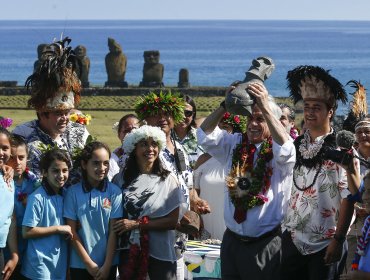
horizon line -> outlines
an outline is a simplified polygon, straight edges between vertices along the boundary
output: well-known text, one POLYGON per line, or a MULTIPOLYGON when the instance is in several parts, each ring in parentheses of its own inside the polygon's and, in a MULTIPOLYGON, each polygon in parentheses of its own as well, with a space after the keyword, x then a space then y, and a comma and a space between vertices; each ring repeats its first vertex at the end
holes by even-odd
POLYGON ((58 19, 52 18, 54 19, 44 19, 46 18, 40 19, 31 18, 29 19, 0 19, 0 22, 5 21, 64 21, 68 20, 79 21, 344 21, 365 22, 369 22, 369 19, 161 19, 157 18, 149 19, 125 19, 119 18, 115 19, 109 18, 111 19, 90 19, 86 18, 82 19, 75 18, 61 19, 63 18, 58 19))

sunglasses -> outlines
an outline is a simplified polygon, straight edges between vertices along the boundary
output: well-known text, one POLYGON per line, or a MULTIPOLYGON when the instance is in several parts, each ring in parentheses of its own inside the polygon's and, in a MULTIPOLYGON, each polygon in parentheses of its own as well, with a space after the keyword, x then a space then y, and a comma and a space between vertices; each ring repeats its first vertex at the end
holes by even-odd
POLYGON ((190 117, 195 113, 191 110, 184 110, 184 113, 185 117, 190 117))

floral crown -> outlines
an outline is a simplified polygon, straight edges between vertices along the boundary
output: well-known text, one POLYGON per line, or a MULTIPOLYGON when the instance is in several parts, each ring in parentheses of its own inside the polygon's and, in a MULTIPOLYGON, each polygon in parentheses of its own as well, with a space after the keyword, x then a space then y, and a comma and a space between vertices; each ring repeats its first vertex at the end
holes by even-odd
POLYGON ((138 116, 139 120, 141 121, 147 117, 157 115, 162 111, 171 114, 174 120, 174 124, 178 124, 184 120, 184 114, 185 100, 181 97, 179 93, 172 93, 169 91, 165 93, 161 91, 159 94, 152 92, 140 98, 140 99, 135 106, 135 111, 138 116))
POLYGON ((0 116, 0 127, 2 127, 6 129, 12 125, 13 121, 11 118, 5 118, 0 116))
POLYGON ((92 118, 91 119, 91 115, 87 114, 79 113, 74 113, 70 115, 70 120, 77 123, 84 125, 89 125, 92 118))
POLYGON ((166 145, 166 137, 164 133, 160 128, 147 125, 144 125, 139 128, 132 130, 132 132, 126 135, 123 141, 122 147, 124 151, 126 154, 130 154, 135 148, 136 144, 140 141, 144 139, 151 138, 158 144, 159 150, 165 149, 166 145))
POLYGON ((246 118, 242 116, 238 115, 234 115, 228 112, 226 112, 223 116, 222 121, 227 124, 231 125, 233 128, 233 130, 239 131, 243 133, 246 132, 246 118))

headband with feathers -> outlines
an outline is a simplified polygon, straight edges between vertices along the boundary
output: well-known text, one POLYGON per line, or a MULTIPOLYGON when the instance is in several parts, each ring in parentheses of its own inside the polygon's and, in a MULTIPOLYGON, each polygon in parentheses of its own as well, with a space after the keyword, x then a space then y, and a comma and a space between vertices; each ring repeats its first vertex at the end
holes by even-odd
POLYGON ((71 42, 71 39, 67 37, 62 40, 51 44, 46 47, 43 52, 38 66, 34 73, 27 78, 25 85, 27 88, 27 92, 31 94, 31 97, 28 101, 28 106, 36 109, 36 111, 50 111, 71 109, 80 102, 81 83, 75 72, 76 66, 78 62, 71 47, 67 45, 71 42))
POLYGON ((340 82, 335 78, 329 74, 330 70, 326 70, 317 66, 305 66, 300 66, 288 72, 287 77, 287 87, 290 91, 290 95, 296 103, 301 100, 319 100, 325 102, 330 106, 336 108, 338 99, 344 103, 348 102, 345 90, 340 82))
POLYGON ((346 130, 350 131, 354 133, 356 124, 362 120, 366 117, 368 112, 367 107, 366 90, 363 85, 359 81, 351 80, 345 85, 349 85, 356 90, 355 91, 355 92, 350 94, 353 95, 353 99, 350 104, 351 106, 350 111, 349 111, 347 116, 343 123, 343 129, 346 130))

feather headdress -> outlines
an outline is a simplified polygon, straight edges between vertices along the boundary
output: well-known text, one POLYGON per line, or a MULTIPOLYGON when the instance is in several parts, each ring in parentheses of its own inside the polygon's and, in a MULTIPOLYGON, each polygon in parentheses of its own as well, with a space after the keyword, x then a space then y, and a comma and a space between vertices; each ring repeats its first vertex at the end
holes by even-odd
POLYGON ((347 116, 343 123, 343 129, 346 130, 350 131, 354 133, 356 125, 366 117, 368 112, 367 107, 366 90, 363 85, 359 81, 351 80, 345 85, 349 85, 356 90, 352 93, 350 94, 354 97, 350 104, 351 106, 347 116))
POLYGON ((72 41, 67 37, 62 40, 46 46, 42 54, 40 63, 34 73, 27 78, 25 85, 31 97, 28 101, 28 106, 36 109, 36 111, 50 111, 71 109, 80 102, 81 83, 75 72, 76 66, 78 62, 71 47, 67 45, 72 41))
POLYGON ((329 74, 330 70, 326 70, 317 66, 309 66, 300 66, 288 72, 287 79, 288 84, 287 87, 290 91, 290 95, 296 103, 301 100, 316 100, 323 101, 331 107, 336 108, 338 99, 344 103, 348 102, 345 90, 340 82, 335 78, 329 74))

